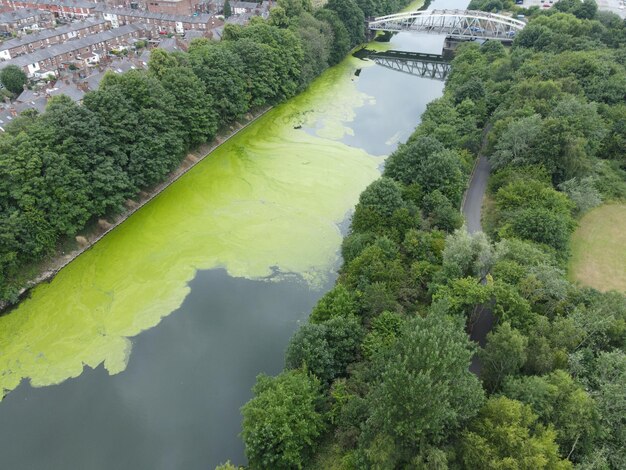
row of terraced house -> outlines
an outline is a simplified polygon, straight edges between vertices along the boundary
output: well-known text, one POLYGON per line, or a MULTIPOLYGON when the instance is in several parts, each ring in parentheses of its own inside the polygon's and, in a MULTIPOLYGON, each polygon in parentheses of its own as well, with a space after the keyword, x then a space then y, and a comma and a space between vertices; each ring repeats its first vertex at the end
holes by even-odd
POLYGON ((10 65, 15 65, 21 68, 31 78, 43 77, 49 75, 57 76, 59 71, 71 68, 72 63, 75 67, 97 64, 109 51, 124 47, 132 41, 150 37, 150 29, 143 24, 131 24, 74 39, 34 50, 28 54, 20 55, 0 63, 0 69, 10 65))

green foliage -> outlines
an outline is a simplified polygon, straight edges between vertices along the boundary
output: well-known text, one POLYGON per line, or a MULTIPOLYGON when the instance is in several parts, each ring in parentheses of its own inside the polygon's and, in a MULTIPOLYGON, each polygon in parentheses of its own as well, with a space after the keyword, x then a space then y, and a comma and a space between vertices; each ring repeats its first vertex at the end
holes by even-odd
POLYGON ((459 211, 445 195, 438 190, 436 190, 425 196, 423 202, 423 208, 428 216, 428 222, 430 227, 448 232, 452 232, 462 226, 463 220, 459 211))
POLYGON ((353 47, 363 42, 365 38, 365 17, 363 12, 355 0, 329 0, 324 7, 333 11, 336 12, 339 18, 343 23, 348 33, 350 40, 350 46, 353 47))
POLYGON ((354 316, 357 312, 357 304, 355 299, 353 293, 341 284, 337 284, 334 288, 327 293, 318 301, 311 314, 310 319, 311 323, 321 323, 331 319, 340 317, 347 318, 354 316))
POLYGON ((364 356, 370 359, 376 355, 385 351, 392 347, 399 335, 404 324, 405 320, 402 316, 394 312, 385 311, 372 320, 370 332, 365 336, 362 347, 364 356))
POLYGON ((496 222, 500 227, 497 234, 502 238, 516 237, 547 245, 561 252, 567 248, 570 236, 575 226, 574 221, 571 216, 573 205, 566 196, 537 181, 528 181, 518 180, 500 188, 495 196, 496 206, 496 222))
POLYGON ((580 460, 579 456, 589 453, 593 448, 593 444, 598 432, 597 414, 594 401, 581 385, 576 383, 567 372, 560 370, 543 377, 532 376, 506 380, 503 387, 503 394, 510 398, 514 399, 531 406, 534 413, 538 415, 540 421, 546 426, 552 425, 557 433, 556 438, 561 450, 561 455, 568 455, 571 460, 576 461, 580 460))
POLYGON ((417 318, 407 322, 394 346, 382 357, 380 382, 374 386, 367 398, 370 412, 361 444, 366 460, 373 461, 388 468, 409 461, 412 454, 418 446, 441 443, 457 429, 476 414, 483 400, 483 392, 477 379, 468 369, 473 350, 461 323, 446 317, 431 315, 425 318, 417 318))
POLYGON ((487 274, 493 263, 493 249, 487 237, 481 232, 471 235, 463 228, 447 236, 445 246, 443 253, 442 274, 446 279, 452 279, 473 276, 482 278, 487 274))
POLYGON ((23 87, 27 82, 27 77, 25 73, 21 68, 15 65, 9 65, 0 70, 0 82, 7 89, 11 92, 15 94, 19 94, 23 91, 23 87))
POLYGON ((340 62, 350 50, 351 46, 349 33, 346 27, 334 10, 324 8, 315 11, 314 16, 319 20, 325 21, 331 27, 333 38, 329 53, 329 64, 334 65, 340 62))
POLYGON ((321 396, 319 381, 304 371, 292 370, 282 373, 274 378, 262 375, 258 376, 253 391, 255 397, 242 407, 243 423, 242 435, 249 464, 252 468, 301 469, 307 460, 308 456, 315 446, 315 441, 324 428, 320 407, 321 396))
POLYGON ((248 109, 250 98, 246 85, 244 64, 241 58, 224 43, 189 47, 189 58, 194 72, 204 83, 206 87, 215 98, 214 105, 219 114, 221 123, 229 122, 242 116, 248 109))
POLYGON ((355 360, 364 332, 355 316, 349 317, 336 317, 322 323, 303 325, 292 338, 286 352, 286 367, 290 369, 304 368, 318 378, 323 383, 329 383, 337 377, 345 374, 347 365, 355 360))
POLYGON ((559 189, 565 193, 575 205, 576 214, 581 215, 602 203, 602 197, 600 193, 596 188, 594 179, 590 176, 585 178, 574 178, 564 182, 559 185, 559 189))
POLYGON ((480 351, 479 355, 482 363, 481 377, 487 389, 491 391, 495 391, 499 389, 504 379, 509 376, 518 374, 526 361, 527 357, 527 353, 526 349, 528 342, 527 338, 511 327, 510 324, 505 322, 487 335, 487 343, 484 349, 480 351))
POLYGON ((463 435, 461 446, 461 460, 466 468, 495 469, 511 468, 520 469, 550 469, 561 470, 573 468, 571 463, 560 458, 555 440, 555 432, 551 429, 536 425, 537 418, 528 405, 503 397, 491 397, 463 435))

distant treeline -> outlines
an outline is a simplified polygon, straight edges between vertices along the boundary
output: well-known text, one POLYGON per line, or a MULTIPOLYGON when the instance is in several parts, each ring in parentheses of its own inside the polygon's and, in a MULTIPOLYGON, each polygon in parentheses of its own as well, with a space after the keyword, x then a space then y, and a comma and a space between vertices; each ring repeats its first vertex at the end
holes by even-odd
MULTIPOLYGON (((460 46, 442 98, 429 104, 414 135, 388 159, 383 176, 362 193, 342 248, 344 262, 337 284, 313 309, 309 321, 294 334, 286 352, 285 370, 276 377, 258 376, 253 398, 243 408, 243 436, 250 469, 572 469, 626 469, 626 299, 622 293, 602 293, 570 284, 564 274, 570 236, 580 214, 605 200, 626 199, 626 30, 624 22, 614 14, 594 13, 591 20, 555 11, 535 15, 508 51, 498 41, 460 46), (492 164, 485 234, 467 235, 458 210, 475 157, 481 148, 492 164), (490 308, 498 321, 482 350, 469 340, 466 331, 484 308, 490 308), (469 372, 470 359, 477 350, 483 366, 479 377, 469 372)), ((571 2, 574 12, 581 10, 581 2, 571 2)))
POLYGON ((190 148, 213 139, 218 129, 244 116, 248 111, 281 102, 302 90, 327 67, 339 63, 351 49, 365 39, 365 16, 392 12, 408 4, 408 0, 330 0, 323 9, 313 10, 309 0, 279 0, 268 21, 255 17, 247 27, 227 25, 221 43, 200 39, 192 42, 188 52, 170 54, 158 49, 152 51, 148 71, 131 71, 121 75, 107 74, 97 91, 87 93, 81 106, 62 96, 51 100, 43 115, 27 110, 11 123, 0 137, 0 300, 17 301, 17 294, 40 260, 55 253, 61 241, 70 239, 99 217, 113 215, 121 210, 126 200, 164 180, 182 161, 190 148))

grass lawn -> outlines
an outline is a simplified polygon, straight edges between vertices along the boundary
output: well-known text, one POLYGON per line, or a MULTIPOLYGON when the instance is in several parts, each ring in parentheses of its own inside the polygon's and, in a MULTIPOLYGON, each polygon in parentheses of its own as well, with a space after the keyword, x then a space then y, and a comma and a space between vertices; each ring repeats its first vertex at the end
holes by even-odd
POLYGON ((615 290, 626 292, 626 204, 607 204, 594 209, 583 216, 576 231, 573 236, 571 245, 572 251, 572 256, 569 267, 569 276, 570 280, 579 284, 593 287, 601 291, 615 290))

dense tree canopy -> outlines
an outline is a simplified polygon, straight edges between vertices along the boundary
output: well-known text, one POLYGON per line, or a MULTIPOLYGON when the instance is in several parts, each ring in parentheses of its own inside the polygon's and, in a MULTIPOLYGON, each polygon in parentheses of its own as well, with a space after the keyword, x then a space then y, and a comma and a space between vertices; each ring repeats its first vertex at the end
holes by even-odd
MULTIPOLYGON (((566 1, 552 11, 522 10, 532 19, 508 51, 500 43, 468 44, 459 47, 442 97, 429 104, 414 134, 387 159, 383 177, 362 192, 341 250, 344 261, 336 287, 323 297, 313 311, 311 318, 294 336, 287 352, 287 367, 320 376, 328 408, 323 413, 329 428, 309 468, 408 468, 517 469, 624 468, 626 299, 622 293, 602 293, 572 285, 565 276, 570 237, 580 214, 604 201, 626 197, 626 175, 624 171, 625 61, 618 49, 625 41, 623 21, 597 13, 593 2, 566 1), (470 235, 461 226, 460 201, 478 152, 490 159, 493 170, 483 224, 486 233, 470 235), (481 380, 467 370, 474 351, 466 333, 485 310, 492 313, 496 322, 472 363, 481 380), (353 334, 330 335, 330 323, 352 325, 353 334)), ((360 30, 346 12, 357 7, 367 15, 383 13, 388 2, 361 0, 329 3, 315 18, 328 18, 333 10, 354 43, 360 30)), ((514 5, 510 0, 474 0, 475 7, 496 11, 514 5)), ((333 32, 341 29, 331 20, 333 32)))

